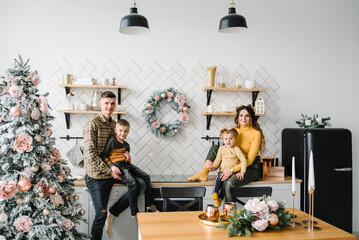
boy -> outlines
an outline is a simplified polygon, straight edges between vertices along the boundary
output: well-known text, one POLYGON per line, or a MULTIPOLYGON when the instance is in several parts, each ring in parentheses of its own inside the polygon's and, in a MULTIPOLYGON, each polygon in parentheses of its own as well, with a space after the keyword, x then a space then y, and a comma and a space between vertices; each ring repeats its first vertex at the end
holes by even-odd
MULTIPOLYGON (((137 184, 135 180, 135 176, 145 181, 146 185, 145 196, 145 205, 148 210, 153 211, 158 211, 156 207, 153 202, 153 198, 151 190, 151 184, 149 175, 142 170, 130 163, 130 146, 125 140, 129 134, 130 128, 130 124, 127 120, 121 119, 117 121, 116 126, 114 130, 116 135, 108 138, 107 142, 103 151, 101 157, 106 164, 110 167, 111 171, 119 175, 124 183, 128 188, 129 194, 129 198, 131 213, 132 217, 137 220, 137 214, 138 210, 137 203, 137 184)), ((110 231, 111 227, 114 216, 109 211, 107 218, 106 223, 107 225, 105 230, 110 231)))

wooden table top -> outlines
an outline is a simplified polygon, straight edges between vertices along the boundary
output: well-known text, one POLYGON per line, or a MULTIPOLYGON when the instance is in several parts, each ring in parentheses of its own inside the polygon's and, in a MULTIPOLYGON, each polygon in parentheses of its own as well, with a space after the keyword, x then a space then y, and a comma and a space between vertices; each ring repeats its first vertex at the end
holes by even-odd
MULTIPOLYGON (((268 230, 264 232, 254 232, 251 237, 241 236, 243 237, 227 237, 227 229, 217 229, 212 226, 208 226, 203 224, 198 221, 198 215, 204 212, 198 211, 194 211, 192 212, 172 212, 150 213, 138 213, 138 218, 139 230, 141 234, 142 240, 162 240, 166 239, 177 240, 196 240, 241 239, 272 240, 286 240, 290 239, 301 240, 313 239, 328 240, 338 239, 345 240, 356 240, 357 237, 316 218, 314 218, 321 230, 308 232, 308 230, 304 229, 304 224, 300 227, 285 227, 278 230, 268 230)), ((295 213, 298 217, 295 221, 300 222, 309 218, 309 215, 301 211, 296 209, 295 213)), ((293 209, 289 208, 286 210, 290 211, 293 209)))
MULTIPOLYGON (((169 183, 152 183, 151 185, 155 187, 157 186, 161 187, 162 186, 213 186, 215 182, 216 175, 209 175, 207 181, 200 181, 196 182, 196 181, 191 182, 169 183)), ((257 181, 251 183, 248 185, 267 184, 274 184, 291 183, 291 176, 290 176, 283 177, 271 177, 261 178, 257 181)), ((75 186, 86 186, 84 179, 80 179, 75 181, 75 186)), ((300 179, 296 179, 297 184, 302 182, 302 180, 300 179)), ((120 184, 119 184, 115 184, 115 186, 124 186, 120 184)))

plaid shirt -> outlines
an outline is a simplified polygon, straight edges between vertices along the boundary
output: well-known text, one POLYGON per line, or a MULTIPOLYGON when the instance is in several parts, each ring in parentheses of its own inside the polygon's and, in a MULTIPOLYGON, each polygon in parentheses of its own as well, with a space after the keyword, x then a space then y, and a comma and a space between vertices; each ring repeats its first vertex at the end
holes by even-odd
POLYGON ((85 168, 87 175, 93 178, 98 179, 107 179, 111 178, 110 172, 111 170, 107 164, 101 159, 100 155, 104 149, 106 143, 108 138, 114 134, 114 129, 117 123, 110 118, 109 122, 101 115, 103 114, 99 114, 91 120, 87 122, 83 130, 84 142, 84 158, 85 168))

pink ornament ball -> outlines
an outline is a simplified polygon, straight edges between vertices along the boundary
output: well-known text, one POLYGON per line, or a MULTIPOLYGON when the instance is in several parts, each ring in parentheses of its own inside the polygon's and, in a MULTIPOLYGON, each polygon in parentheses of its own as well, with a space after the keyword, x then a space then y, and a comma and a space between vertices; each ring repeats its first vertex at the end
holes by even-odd
POLYGON ((25 192, 29 190, 30 190, 31 186, 31 184, 30 180, 23 178, 22 180, 21 178, 17 184, 17 187, 20 192, 25 192))

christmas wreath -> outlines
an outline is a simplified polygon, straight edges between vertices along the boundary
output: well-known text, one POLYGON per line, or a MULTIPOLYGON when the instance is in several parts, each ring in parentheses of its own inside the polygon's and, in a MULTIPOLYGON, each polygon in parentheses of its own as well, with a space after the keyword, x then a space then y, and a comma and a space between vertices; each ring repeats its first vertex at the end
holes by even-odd
POLYGON ((158 137, 173 136, 179 131, 181 125, 187 122, 189 118, 188 113, 190 106, 185 102, 185 98, 183 94, 178 92, 172 88, 161 91, 155 91, 152 95, 147 101, 142 112, 148 127, 150 128, 150 131, 158 137), (169 103, 172 109, 178 113, 178 119, 173 123, 166 124, 162 123, 157 119, 156 115, 156 111, 160 109, 160 102, 165 103, 169 103))

